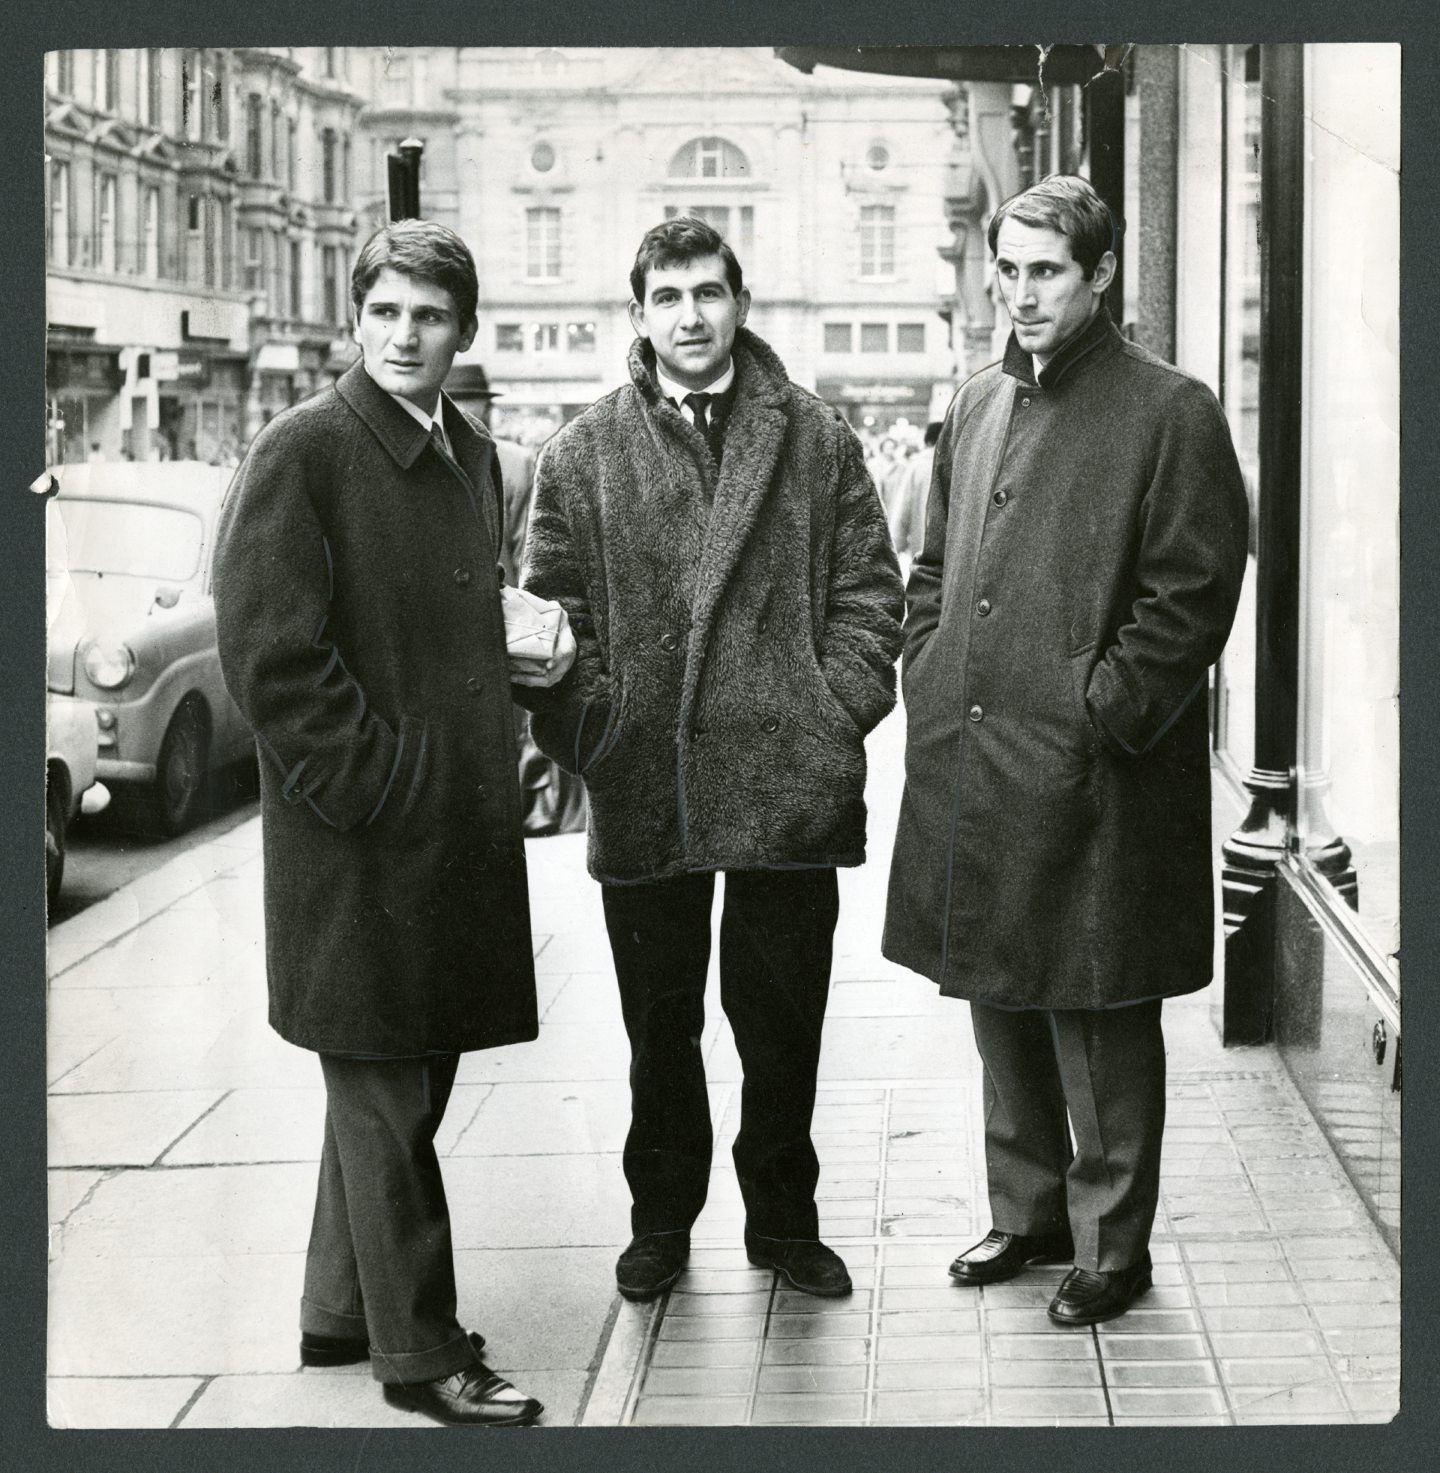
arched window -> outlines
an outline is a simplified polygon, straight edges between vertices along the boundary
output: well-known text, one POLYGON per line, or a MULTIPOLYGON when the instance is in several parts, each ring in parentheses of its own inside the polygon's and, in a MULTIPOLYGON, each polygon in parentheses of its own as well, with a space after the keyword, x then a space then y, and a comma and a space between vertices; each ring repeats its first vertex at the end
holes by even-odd
POLYGON ((739 149, 724 139, 714 135, 695 139, 683 146, 673 157, 668 172, 671 177, 698 179, 733 179, 750 177, 750 166, 746 157, 739 149))

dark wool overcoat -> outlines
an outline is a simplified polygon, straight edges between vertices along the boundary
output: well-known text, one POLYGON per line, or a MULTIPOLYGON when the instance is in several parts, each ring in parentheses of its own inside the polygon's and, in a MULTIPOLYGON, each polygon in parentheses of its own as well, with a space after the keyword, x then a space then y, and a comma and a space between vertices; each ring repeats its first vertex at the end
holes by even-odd
POLYGON ((937 446, 923 545, 911 573, 902 679, 908 722, 906 782, 893 855, 883 954, 937 981, 943 994, 1011 1007, 1088 1008, 1197 990, 1210 980, 1214 942, 1206 676, 1230 632, 1246 560, 1247 508, 1241 475, 1222 410, 1208 388, 1120 336, 1104 311, 1035 378, 1013 336, 1005 360, 973 376, 956 395, 937 446))
POLYGON ((227 686, 257 735, 261 769, 266 937, 271 1024, 285 1039, 313 1050, 397 1054, 478 1049, 535 1038, 537 1018, 512 711, 498 593, 501 490, 489 436, 446 400, 444 413, 455 461, 357 364, 336 385, 277 417, 257 435, 227 494, 218 536, 214 578, 220 655, 227 686))
POLYGON ((653 348, 638 338, 630 356, 631 383, 597 402, 550 440, 540 456, 527 557, 527 587, 565 604, 577 633, 578 659, 568 677, 550 692, 528 693, 535 739, 561 766, 584 775, 591 801, 589 869, 601 881, 639 881, 701 870, 860 864, 865 855, 865 735, 894 705, 904 594, 880 505, 854 434, 829 406, 789 381, 780 360, 758 337, 741 328, 734 347, 737 381, 718 472, 705 439, 655 387, 653 348))

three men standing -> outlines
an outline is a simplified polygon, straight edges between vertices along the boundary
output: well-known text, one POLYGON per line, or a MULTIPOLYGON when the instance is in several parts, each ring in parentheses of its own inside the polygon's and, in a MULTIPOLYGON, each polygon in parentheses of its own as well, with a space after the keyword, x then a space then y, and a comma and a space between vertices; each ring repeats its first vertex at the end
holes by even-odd
POLYGON ((1032 1261, 1075 1262, 1049 1308, 1056 1322, 1084 1325, 1120 1314, 1150 1283, 1149 1237, 1158 1199, 1165 1074, 1160 1000, 1203 988, 1211 978, 1214 932, 1206 675, 1231 630, 1245 564, 1248 508, 1224 413, 1206 387, 1119 335, 1102 302, 1116 267, 1111 213, 1084 180, 1057 175, 1003 203, 990 223, 989 241, 1014 330, 1003 361, 970 378, 953 401, 937 446, 924 540, 910 578, 902 680, 908 717, 907 772, 891 875, 883 954, 937 981, 943 995, 968 999, 984 1071, 985 1141, 993 1231, 950 1266, 962 1286, 1002 1281, 1032 1261))
POLYGON ((864 735, 892 708, 903 596, 896 563, 859 441, 829 406, 791 382, 771 348, 743 326, 751 301, 733 252, 708 224, 682 216, 649 231, 632 267, 630 383, 596 403, 548 442, 538 466, 526 587, 566 606, 579 650, 568 679, 531 697, 534 738, 558 763, 585 776, 591 807, 588 867, 600 884, 631 1054, 632 1120, 622 1159, 632 1198, 632 1242, 617 1262, 617 1286, 628 1299, 650 1299, 674 1283, 688 1258, 691 1227, 706 1199, 713 1139, 701 1043, 715 873, 726 874, 719 942, 721 997, 744 1069, 740 1128, 734 1148, 750 1258, 808 1293, 840 1297, 852 1288, 844 1262, 818 1239, 817 1157, 809 1136, 838 902, 836 868, 865 858, 864 735))
POLYGON ((537 1015, 510 682, 558 680, 569 664, 563 648, 549 670, 507 661, 497 570, 503 525, 501 486, 491 439, 440 393, 455 356, 476 333, 477 274, 465 243, 445 227, 411 220, 376 233, 357 255, 351 289, 362 359, 331 388, 279 416, 258 434, 226 498, 214 572, 219 647, 226 683, 257 736, 261 760, 267 975, 271 1024, 287 1041, 319 1053, 327 1099, 324 1141, 301 1311, 301 1364, 334 1365, 367 1360, 389 1399, 447 1422, 514 1426, 534 1421, 543 1408, 488 1369, 479 1356, 484 1340, 460 1327, 445 1191, 434 1146, 461 1053, 535 1038, 537 1015))

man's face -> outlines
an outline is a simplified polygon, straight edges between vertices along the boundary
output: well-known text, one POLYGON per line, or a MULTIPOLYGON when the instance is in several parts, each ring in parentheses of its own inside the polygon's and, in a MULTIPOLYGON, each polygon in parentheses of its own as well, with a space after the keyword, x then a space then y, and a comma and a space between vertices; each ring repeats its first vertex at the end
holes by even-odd
POLYGON ((364 298, 353 335, 362 349, 365 371, 381 389, 410 401, 427 413, 434 414, 441 388, 457 353, 471 346, 478 325, 473 318, 462 325, 453 296, 443 286, 384 267, 364 298))
POLYGON ((630 302, 629 316, 636 333, 651 341, 661 369, 671 378, 691 389, 702 389, 722 374, 729 360, 737 329, 744 323, 750 304, 749 290, 742 288, 738 298, 731 293, 722 259, 716 254, 676 266, 652 268, 647 274, 644 303, 630 302))
POLYGON ((1090 321, 1113 277, 1116 257, 1106 251, 1089 281, 1073 255, 1069 238, 1053 229, 1028 225, 1008 217, 1001 223, 997 236, 995 258, 1000 287, 1020 348, 1032 354, 1041 368, 1090 321))

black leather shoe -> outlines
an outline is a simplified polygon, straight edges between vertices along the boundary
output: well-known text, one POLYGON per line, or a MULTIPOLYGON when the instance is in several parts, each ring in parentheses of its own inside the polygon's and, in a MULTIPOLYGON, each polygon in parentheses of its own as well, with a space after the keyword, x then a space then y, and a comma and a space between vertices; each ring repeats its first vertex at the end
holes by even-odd
POLYGON ((543 1405, 537 1399, 525 1395, 483 1364, 465 1367, 449 1376, 422 1383, 384 1385, 384 1396, 389 1403, 426 1415, 448 1425, 520 1426, 532 1424, 544 1411, 543 1405))
POLYGON ((1114 1318, 1126 1312, 1140 1295, 1152 1286, 1152 1263, 1148 1249, 1139 1262, 1123 1270, 1097 1272, 1075 1267, 1066 1277, 1048 1308, 1049 1318, 1058 1324, 1084 1326, 1114 1318))
POLYGON ((673 1285, 683 1269, 690 1253, 690 1234, 687 1230, 645 1234, 634 1238, 616 1261, 616 1287, 624 1299, 634 1302, 643 1302, 653 1299, 673 1285))
POLYGON ((847 1268, 838 1254, 817 1239, 776 1239, 753 1233, 747 1229, 743 1238, 749 1261, 757 1266, 772 1269, 797 1290, 819 1297, 836 1298, 848 1296, 853 1288, 847 1268))
MULTIPOLYGON (((364 1337, 339 1337, 323 1335, 315 1332, 302 1332, 300 1344, 300 1362, 303 1367, 331 1367, 362 1363, 370 1359, 368 1340, 364 1337)), ((477 1353, 483 1349, 486 1339, 478 1333, 470 1331, 469 1338, 477 1353)))
POLYGON ((1002 1282, 1018 1275, 1026 1265, 1036 1262, 1065 1262, 1073 1260, 1073 1243, 1068 1230, 1046 1235, 1025 1236, 992 1229, 983 1240, 955 1258, 949 1267, 949 1273, 959 1285, 978 1286, 1002 1282))

